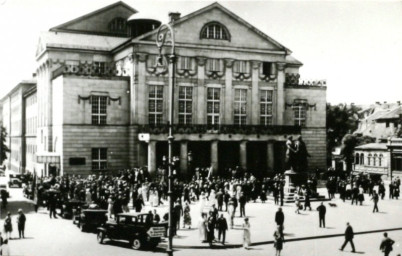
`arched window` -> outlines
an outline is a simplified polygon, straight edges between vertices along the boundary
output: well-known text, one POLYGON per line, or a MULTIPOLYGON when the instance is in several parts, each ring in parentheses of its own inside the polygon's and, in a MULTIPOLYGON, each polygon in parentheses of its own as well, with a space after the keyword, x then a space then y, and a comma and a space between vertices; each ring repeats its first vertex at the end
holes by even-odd
POLYGON ((360 164, 363 165, 364 165, 364 155, 362 152, 360 155, 360 164))
POLYGON ((119 33, 127 33, 127 26, 126 19, 120 18, 122 17, 118 17, 114 19, 109 23, 109 30, 110 32, 119 33))
POLYGON ((225 26, 217 22, 211 22, 204 25, 205 26, 201 29, 200 38, 203 39, 209 39, 226 40, 230 41, 230 36, 229 32, 225 26))
POLYGON ((371 160, 372 156, 370 153, 368 156, 368 161, 367 165, 371 165, 371 160))
POLYGON ((382 166, 382 162, 383 156, 381 153, 379 156, 379 166, 382 166))
POLYGON ((373 166, 376 166, 377 158, 377 154, 374 154, 373 161, 373 166))
POLYGON ((359 153, 356 153, 355 158, 355 164, 359 164, 360 163, 359 158, 359 153))

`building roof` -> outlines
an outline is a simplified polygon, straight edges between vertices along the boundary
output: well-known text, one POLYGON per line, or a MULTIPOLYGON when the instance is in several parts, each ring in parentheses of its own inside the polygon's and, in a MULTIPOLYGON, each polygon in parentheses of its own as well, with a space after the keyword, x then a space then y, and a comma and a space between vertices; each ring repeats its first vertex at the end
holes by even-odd
POLYGON ((60 48, 81 49, 86 50, 109 51, 125 42, 130 39, 126 38, 109 36, 98 35, 58 32, 48 31, 50 32, 42 32, 40 36, 40 40, 38 45, 37 56, 39 56, 46 48, 51 47, 60 48))
POLYGON ((27 90, 33 87, 37 88, 36 87, 36 79, 26 79, 28 80, 23 80, 20 82, 2 98, 0 99, 0 103, 2 103, 5 99, 11 95, 16 91, 22 86, 24 85, 28 85, 28 89, 27 90))
MULTIPOLYGON (((251 31, 257 34, 261 37, 284 51, 289 55, 292 53, 290 49, 287 48, 255 27, 217 2, 212 4, 198 10, 180 18, 172 24, 173 27, 177 25, 181 24, 199 15, 209 11, 216 8, 227 14, 241 24, 245 26, 251 31)), ((139 36, 133 39, 135 41, 139 41, 149 37, 157 33, 158 29, 154 30, 139 36)), ((292 57, 288 59, 290 63, 301 65, 303 64, 292 57)))
POLYGON ((399 119, 401 114, 402 114, 402 106, 399 106, 395 108, 386 112, 381 115, 376 117, 375 120, 382 120, 395 119, 399 119))
POLYGON ((355 148, 356 149, 364 149, 381 150, 387 150, 387 144, 385 143, 371 143, 367 144, 361 145, 355 148))
POLYGON ((130 11, 134 14, 135 13, 137 13, 137 10, 136 10, 122 1, 118 1, 118 2, 112 4, 84 15, 72 20, 59 25, 50 29, 52 31, 56 31, 64 29, 66 27, 92 17, 109 10, 119 6, 122 6, 130 11))

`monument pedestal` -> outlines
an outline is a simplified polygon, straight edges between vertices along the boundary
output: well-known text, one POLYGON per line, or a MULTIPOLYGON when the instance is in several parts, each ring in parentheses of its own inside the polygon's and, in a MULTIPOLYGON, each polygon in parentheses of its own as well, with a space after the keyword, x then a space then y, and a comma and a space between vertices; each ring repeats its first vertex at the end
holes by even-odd
MULTIPOLYGON (((296 188, 297 180, 300 184, 300 180, 307 174, 303 173, 298 173, 292 170, 288 170, 283 174, 285 175, 284 196, 283 202, 286 203, 295 203, 296 188)), ((323 196, 318 195, 315 197, 311 196, 309 201, 323 201, 328 200, 323 196)), ((299 196, 300 202, 304 202, 304 196, 299 196)), ((267 198, 274 200, 274 199, 271 195, 267 198)))

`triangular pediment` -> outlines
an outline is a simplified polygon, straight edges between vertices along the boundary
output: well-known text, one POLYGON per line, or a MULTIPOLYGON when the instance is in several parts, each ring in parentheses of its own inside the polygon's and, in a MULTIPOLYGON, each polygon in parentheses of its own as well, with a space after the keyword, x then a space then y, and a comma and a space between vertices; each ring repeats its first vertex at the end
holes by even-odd
MULTIPOLYGON (((175 33, 175 40, 177 43, 202 45, 227 47, 246 48, 258 49, 276 51, 285 51, 290 53, 290 50, 256 28, 218 3, 213 4, 208 6, 181 18, 175 22, 173 26, 175 33), (228 40, 203 39, 201 33, 202 29, 206 24, 210 24, 215 22, 222 25, 227 28, 231 38, 228 40)), ((156 31, 152 31, 133 40, 139 41, 143 40, 148 41, 153 41, 156 37, 156 31)))
POLYGON ((128 32, 120 32, 112 31, 110 27, 111 22, 116 19, 122 19, 125 23, 129 17, 135 13, 137 13, 137 11, 125 3, 120 1, 80 17, 57 26, 50 29, 50 31, 57 31, 77 33, 93 34, 108 35, 117 35, 126 36, 128 32))

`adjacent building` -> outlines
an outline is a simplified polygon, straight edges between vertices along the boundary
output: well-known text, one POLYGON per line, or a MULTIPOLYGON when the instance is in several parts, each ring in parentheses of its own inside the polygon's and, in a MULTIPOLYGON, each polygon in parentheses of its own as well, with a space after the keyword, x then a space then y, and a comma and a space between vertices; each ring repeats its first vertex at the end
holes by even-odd
MULTIPOLYGON (((163 164, 162 157, 167 155, 167 127, 169 104, 169 72, 157 72, 156 64, 159 53, 155 43, 157 29, 161 23, 157 20, 146 17, 122 1, 111 5, 50 29, 41 34, 37 49, 36 83, 20 93, 19 101, 24 112, 19 118, 23 121, 18 140, 14 139, 14 144, 19 143, 25 159, 13 160, 8 164, 21 171, 34 171, 42 175, 57 174, 88 174, 106 170, 115 170, 146 165, 151 173, 163 164)), ((284 169, 285 148, 284 144, 287 135, 302 135, 312 156, 309 160, 309 169, 326 168, 326 84, 324 80, 304 81, 300 79, 299 69, 303 64, 291 56, 291 51, 218 3, 214 3, 183 17, 178 13, 169 13, 170 23, 174 27, 177 59, 176 79, 174 99, 174 142, 173 153, 180 161, 180 169, 183 174, 191 174, 194 166, 212 166, 215 173, 222 173, 227 167, 241 166, 259 175, 284 169)), ((7 97, 2 100, 3 110, 3 119, 10 115, 9 111, 7 97)), ((169 46, 163 54, 168 54, 169 46)))

